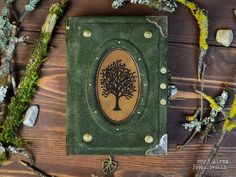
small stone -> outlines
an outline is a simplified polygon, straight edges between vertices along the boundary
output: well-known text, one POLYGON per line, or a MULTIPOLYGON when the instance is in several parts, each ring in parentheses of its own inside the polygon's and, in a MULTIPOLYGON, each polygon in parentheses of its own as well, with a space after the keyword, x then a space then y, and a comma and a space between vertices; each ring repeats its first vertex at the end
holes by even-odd
POLYGON ((177 94, 178 90, 176 86, 174 85, 173 85, 169 87, 170 95, 171 96, 175 96, 177 94))
POLYGON ((223 46, 228 47, 229 47, 233 40, 233 31, 230 29, 220 29, 217 31, 216 40, 216 41, 222 44, 223 46))
POLYGON ((27 126, 32 127, 34 126, 38 116, 39 110, 38 106, 34 105, 35 106, 31 106, 27 109, 24 119, 23 124, 27 126))

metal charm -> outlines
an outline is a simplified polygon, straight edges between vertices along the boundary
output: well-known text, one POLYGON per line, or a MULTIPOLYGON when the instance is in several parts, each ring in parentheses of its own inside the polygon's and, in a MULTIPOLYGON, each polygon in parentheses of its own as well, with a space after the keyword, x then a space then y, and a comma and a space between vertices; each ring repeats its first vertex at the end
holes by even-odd
POLYGON ((108 159, 103 161, 102 166, 103 173, 106 175, 107 174, 109 174, 115 171, 118 165, 118 163, 114 161, 113 160, 111 156, 108 156, 108 159))
POLYGON ((161 137, 160 142, 160 143, 153 148, 147 150, 145 154, 146 155, 167 155, 167 144, 168 146, 167 139, 167 134, 165 134, 161 137))

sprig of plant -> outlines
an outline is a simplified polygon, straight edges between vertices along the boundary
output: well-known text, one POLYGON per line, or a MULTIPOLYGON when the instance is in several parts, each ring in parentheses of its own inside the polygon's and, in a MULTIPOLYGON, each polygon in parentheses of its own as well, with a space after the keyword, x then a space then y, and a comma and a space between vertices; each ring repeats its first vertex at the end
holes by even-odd
MULTIPOLYGON (((31 55, 27 64, 25 73, 21 80, 16 92, 15 96, 11 98, 11 101, 8 107, 8 111, 6 119, 2 127, 2 131, 0 134, 0 141, 4 148, 10 145, 17 147, 21 147, 27 145, 24 141, 19 135, 19 130, 22 124, 23 118, 23 114, 24 114, 31 99, 36 90, 36 83, 39 76, 40 67, 45 60, 47 53, 48 45, 50 41, 52 36, 52 32, 58 19, 62 15, 67 4, 67 0, 61 0, 60 2, 53 4, 51 8, 44 24, 42 28, 39 36, 35 43, 33 51, 31 55)), ((1 153, 0 156, 2 156, 2 159, 7 159, 6 154, 1 153)))

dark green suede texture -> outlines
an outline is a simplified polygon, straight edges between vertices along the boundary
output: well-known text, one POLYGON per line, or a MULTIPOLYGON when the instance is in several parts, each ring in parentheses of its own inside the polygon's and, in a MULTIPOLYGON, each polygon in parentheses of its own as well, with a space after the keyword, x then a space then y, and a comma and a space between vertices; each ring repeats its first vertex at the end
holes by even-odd
MULTIPOLYGON (((67 97, 67 154, 93 154, 116 155, 144 155, 147 150, 156 146, 163 135, 167 133, 167 105, 162 106, 159 101, 162 99, 168 100, 168 89, 160 89, 160 83, 166 83, 168 86, 168 73, 164 74, 160 74, 160 68, 163 67, 167 68, 167 38, 162 35, 159 28, 153 23, 148 22, 146 17, 115 17, 72 17, 68 18, 67 25, 69 29, 67 33, 67 76, 68 80, 67 97), (141 78, 141 93, 137 108, 131 118, 120 124, 114 124, 105 117, 100 109, 96 95, 96 73, 99 65, 105 54, 113 48, 125 48, 135 59, 139 69, 141 78), (86 132, 92 135, 92 142, 84 142, 83 136, 86 132), (154 139, 153 143, 149 144, 144 141, 145 135, 151 135, 154 139), (83 30, 90 30, 92 34, 88 39, 83 36, 83 30), (148 39, 143 36, 145 31, 152 31, 152 38, 148 39)), ((161 24, 167 25, 167 17, 155 17, 166 22, 161 24)), ((164 29, 168 26, 162 26, 164 29)))

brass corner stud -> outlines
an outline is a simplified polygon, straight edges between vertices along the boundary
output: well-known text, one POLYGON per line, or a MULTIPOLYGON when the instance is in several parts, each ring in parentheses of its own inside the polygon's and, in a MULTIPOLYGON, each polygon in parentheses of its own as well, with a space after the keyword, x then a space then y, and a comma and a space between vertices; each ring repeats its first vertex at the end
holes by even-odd
POLYGON ((167 102, 166 99, 161 99, 160 102, 161 105, 164 106, 168 103, 167 102))
POLYGON ((165 67, 161 67, 160 71, 162 75, 163 74, 166 74, 167 73, 167 69, 165 67))
POLYGON ((87 38, 91 37, 92 33, 90 30, 87 29, 83 31, 83 36, 87 38))
POLYGON ((88 133, 85 133, 83 136, 83 140, 86 142, 91 142, 92 140, 92 135, 88 133))
POLYGON ((152 32, 150 31, 146 31, 144 32, 144 36, 147 40, 148 39, 152 38, 152 32))
POLYGON ((167 88, 167 85, 165 83, 161 83, 160 86, 161 89, 163 90, 167 88))
POLYGON ((146 135, 144 139, 145 141, 145 142, 149 144, 153 142, 154 139, 153 138, 151 135, 147 135, 147 137, 146 135))

